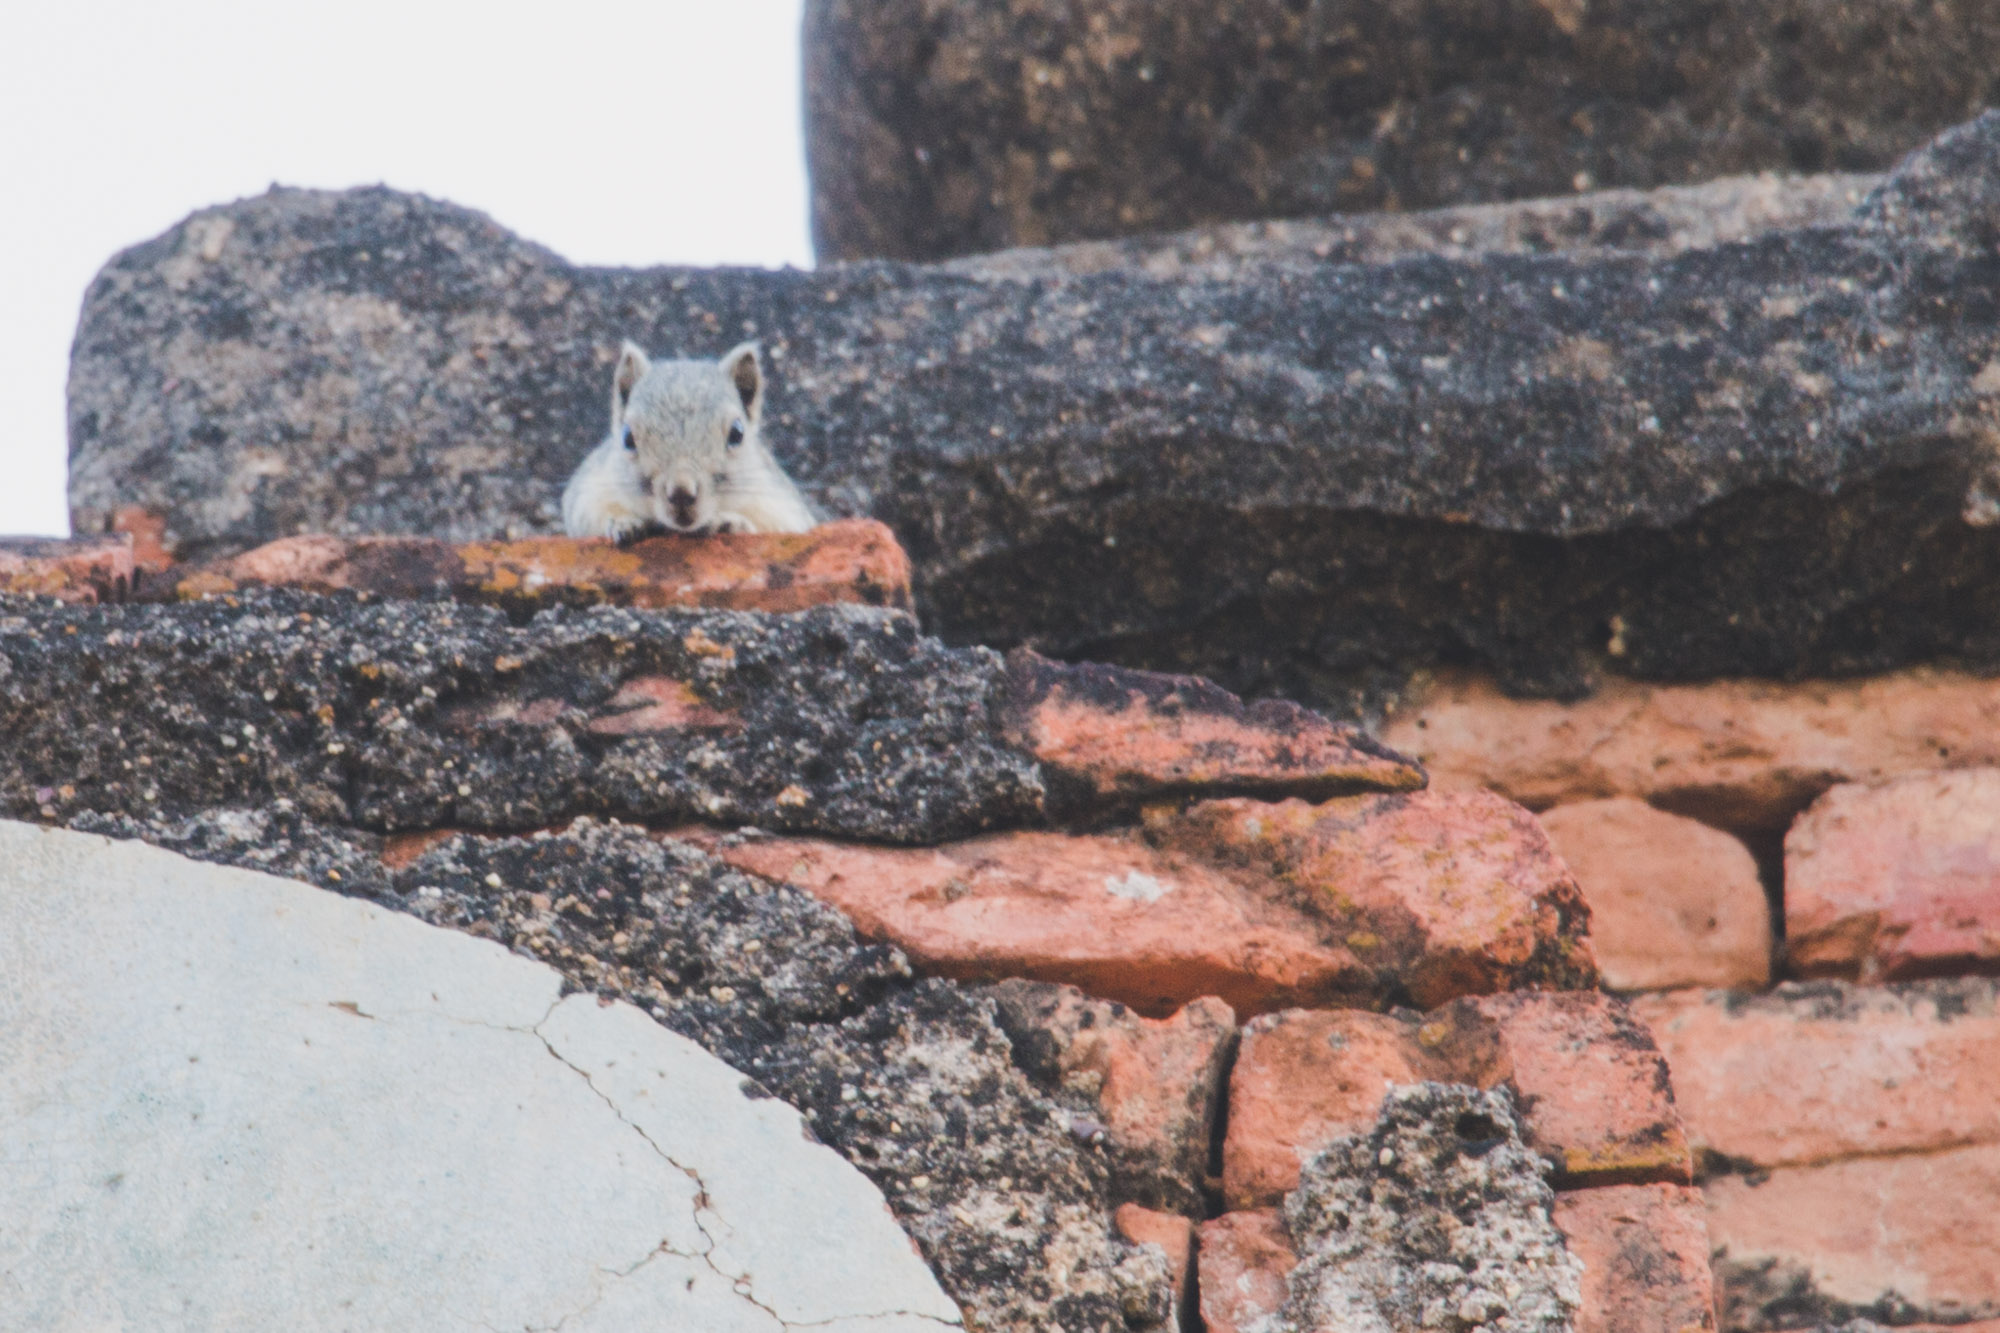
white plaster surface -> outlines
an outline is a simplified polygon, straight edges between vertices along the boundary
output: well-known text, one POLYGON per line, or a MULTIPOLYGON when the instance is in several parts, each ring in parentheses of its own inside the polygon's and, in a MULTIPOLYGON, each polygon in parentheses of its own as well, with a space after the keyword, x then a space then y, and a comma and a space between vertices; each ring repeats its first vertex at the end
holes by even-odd
POLYGON ((0 821, 0 1329, 41 1333, 491 1330, 774 1332, 804 1325, 831 1333, 936 1333, 960 1319, 869 1182, 830 1150, 808 1141, 799 1115, 779 1101, 744 1097, 739 1073, 629 1006, 560 994, 555 972, 493 944, 288 880, 190 861, 142 844, 0 821))

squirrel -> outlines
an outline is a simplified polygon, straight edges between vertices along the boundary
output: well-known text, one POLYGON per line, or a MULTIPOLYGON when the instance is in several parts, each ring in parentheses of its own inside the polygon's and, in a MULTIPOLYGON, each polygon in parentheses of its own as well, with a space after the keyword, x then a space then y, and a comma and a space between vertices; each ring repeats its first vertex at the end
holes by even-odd
POLYGON ((628 340, 621 348, 613 378, 610 433, 584 460, 566 486, 561 504, 567 534, 630 541, 656 526, 675 533, 801 533, 817 525, 815 513, 759 437, 764 378, 755 343, 743 343, 718 360, 652 360, 628 340))

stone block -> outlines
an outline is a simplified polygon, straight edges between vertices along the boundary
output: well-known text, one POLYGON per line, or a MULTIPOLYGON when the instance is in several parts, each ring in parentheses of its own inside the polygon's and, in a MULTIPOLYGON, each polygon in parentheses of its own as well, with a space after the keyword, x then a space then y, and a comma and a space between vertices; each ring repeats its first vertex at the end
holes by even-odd
POLYGON ((1197 998, 1166 1019, 1147 1019, 1118 1002, 1091 999, 1073 987, 1015 980, 992 987, 1000 1023, 1013 1045, 1015 1063, 1059 1100, 1081 1108, 1071 1119, 1072 1130, 1087 1139, 1101 1139, 1108 1153, 1113 1198, 1180 1215, 1200 1215, 1212 1137, 1224 1093, 1224 1074, 1235 1047, 1236 1027, 1231 1008, 1216 998, 1197 998))
POLYGON ((1663 812, 1631 797, 1559 805, 1539 817, 1555 848, 1576 877, 1591 912, 1591 943, 1606 986, 1631 991, 1703 985, 1760 989, 1770 981, 1771 912, 1753 856, 1738 838, 1687 818, 1663 812))
POLYGON ((136 574, 132 540, 122 535, 73 539, 26 537, 0 537, 0 594, 51 598, 62 602, 87 604, 124 599, 133 588, 136 574))
POLYGON ((842 909, 869 937, 895 942, 925 971, 965 979, 1027 978, 1067 983, 1158 1018, 1203 995, 1218 996, 1242 1016, 1304 1005, 1376 1004, 1413 998, 1426 1005, 1517 985, 1580 986, 1595 982, 1580 897, 1531 816, 1496 797, 1416 794, 1270 803, 1233 799, 1149 812, 1145 836, 1012 833, 918 851, 807 840, 708 837, 718 856, 743 869, 796 885, 842 909))
POLYGON ((1466 0, 1414 9, 1379 4, 1330 11, 1275 2, 1150 5, 1131 0, 1093 0, 1061 6, 939 6, 912 0, 813 0, 806 8, 805 65, 815 241, 822 258, 927 258, 1214 223, 1570 194, 1595 185, 1669 185, 1736 172, 1878 168, 1986 102, 2000 45, 2000 21, 1983 7, 1915 10, 1886 0, 1808 6, 1761 0, 1716 7, 1658 6, 1636 0, 1513 7, 1500 0, 1466 0))
POLYGON ((1622 1185, 1559 1193, 1551 1213, 1569 1251, 1583 1261, 1582 1300, 1575 1333, 1706 1333, 1715 1327, 1709 1240, 1701 1191, 1684 1185, 1622 1185))
POLYGON ((1723 1327, 1741 1329, 1797 1327, 1804 1321, 1838 1322, 1857 1317, 1900 1323, 1952 1323, 2000 1318, 2000 1199, 2000 1145, 1989 1144, 1926 1154, 1857 1158, 1714 1179, 1704 1187, 1723 1327))
POLYGON ((571 265, 464 209, 383 190, 273 193, 205 212, 111 261, 86 294, 70 379, 72 527, 97 534, 130 505, 160 517, 166 544, 184 561, 207 561, 303 532, 484 541, 554 532, 561 484, 603 430, 606 389, 619 340, 703 355, 753 333, 771 354, 767 433, 784 464, 830 513, 888 523, 910 554, 917 609, 943 638, 1207 676, 1233 691, 1357 709, 1397 692, 1410 670, 1449 661, 1491 669, 1509 690, 1576 698, 1605 661, 1638 678, 1844 675, 1955 656, 1976 670, 2000 665, 2000 577, 1987 419, 2000 375, 2000 303, 1991 299, 1989 221, 2000 206, 2000 112, 1944 135, 1904 163, 1846 219, 1672 252, 1433 253, 1387 264, 1254 261, 1214 282, 1132 268, 1011 278, 900 264, 798 271, 610 271, 571 265))
POLYGON ((549 537, 458 544, 434 538, 305 536, 280 539, 235 557, 180 574, 172 588, 182 598, 215 595, 250 586, 287 586, 320 592, 351 590, 398 598, 438 597, 532 610, 551 605, 609 604, 634 607, 789 612, 836 601, 907 608, 910 601, 909 562, 892 534, 880 524, 865 520, 830 523, 806 533, 650 538, 622 546, 604 540, 549 537))
POLYGON ((1265 700, 1249 705, 1211 682, 1198 678, 1087 664, 1058 664, 1022 648, 1008 656, 1010 691, 1006 728, 1042 765, 1056 800, 1092 808, 1179 793, 1215 793, 1318 798, 1361 791, 1410 791, 1426 785, 1422 768, 1376 743, 1356 726, 1332 721, 1286 700, 1265 700))
POLYGON ((1225 1207, 1250 1208, 1273 1205, 1296 1184, 1301 1165, 1340 1136, 1367 1131, 1391 1088, 1423 1082, 1462 1083, 1484 1088, 1509 1087, 1518 1098, 1523 1140, 1551 1164, 1556 1181, 1566 1188, 1640 1182, 1687 1183, 1692 1176, 1688 1143, 1671 1095, 1666 1063, 1624 1002, 1596 993, 1516 992, 1459 1001, 1427 1016, 1405 1012, 1385 1015, 1348 1010, 1293 1011, 1259 1017, 1246 1025, 1231 1080, 1229 1125, 1223 1153, 1225 1207))
POLYGON ((1632 1004, 1666 1058, 1689 1138, 1698 1153, 1748 1170, 1803 1165, 1869 1155, 1926 1153, 1971 1144, 2000 1142, 2000 982, 1990 979, 1950 979, 1871 988, 1840 982, 1790 983, 1766 995, 1692 991, 1637 997, 1632 1004))
POLYGON ((1198 1284, 1201 1318, 1208 1333, 1270 1333, 1282 1316, 1288 1297, 1287 1277, 1298 1262, 1280 1208, 1230 1211, 1199 1225, 1198 1284))
POLYGON ((1442 672, 1399 704, 1380 731, 1385 743, 1421 761, 1440 790, 1490 788, 1537 810, 1602 798, 1630 797, 1736 833, 1781 834, 1810 803, 1839 782, 1872 782, 1919 770, 2000 765, 2000 679, 1922 666, 1867 678, 1805 681, 1734 680, 1652 685, 1609 678, 1588 698, 1561 702, 1510 697, 1488 678, 1442 672))
POLYGON ((1797 820, 1785 839, 1786 962, 1794 975, 1855 977, 1870 981, 2000 971, 2000 767, 1937 773, 1919 773, 1871 784, 1847 784, 1831 789, 1797 820))

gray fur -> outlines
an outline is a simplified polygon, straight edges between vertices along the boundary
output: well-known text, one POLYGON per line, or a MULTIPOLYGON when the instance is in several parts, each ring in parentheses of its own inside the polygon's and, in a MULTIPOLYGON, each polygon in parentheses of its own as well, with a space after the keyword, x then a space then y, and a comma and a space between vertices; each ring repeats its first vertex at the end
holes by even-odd
POLYGON ((564 490, 564 527, 571 536, 629 539, 655 524, 673 533, 802 532, 815 526, 817 517, 760 438, 764 378, 755 343, 743 343, 717 360, 652 360, 630 341, 624 343, 613 375, 610 433, 586 458, 564 490))

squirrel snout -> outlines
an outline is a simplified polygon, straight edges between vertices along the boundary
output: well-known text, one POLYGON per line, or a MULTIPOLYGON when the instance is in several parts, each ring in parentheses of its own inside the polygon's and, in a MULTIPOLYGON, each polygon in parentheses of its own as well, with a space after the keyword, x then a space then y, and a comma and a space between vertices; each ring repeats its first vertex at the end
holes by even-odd
POLYGON ((668 491, 666 501, 670 514, 671 526, 682 529, 692 528, 696 522, 699 497, 697 491, 690 485, 684 482, 677 482, 668 491))

